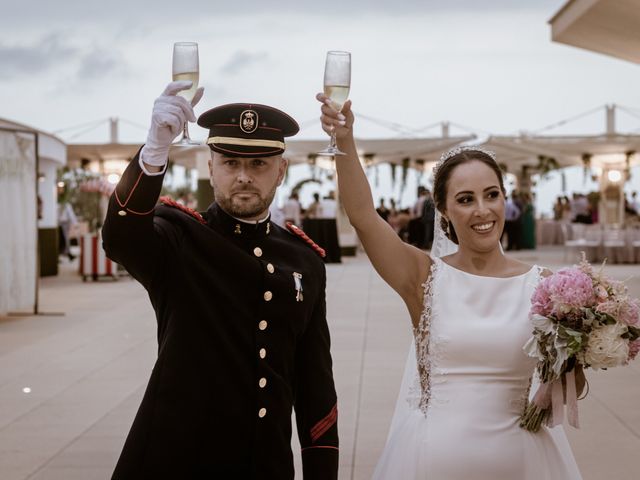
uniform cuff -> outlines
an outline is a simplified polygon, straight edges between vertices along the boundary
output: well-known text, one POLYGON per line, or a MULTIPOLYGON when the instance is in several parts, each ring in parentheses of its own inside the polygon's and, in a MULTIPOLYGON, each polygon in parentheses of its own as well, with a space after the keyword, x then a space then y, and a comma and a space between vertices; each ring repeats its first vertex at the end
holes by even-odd
POLYGON ((339 451, 337 447, 327 446, 315 446, 313 447, 303 448, 302 451, 303 476, 304 480, 336 480, 338 475, 339 455, 339 451))
POLYGON ((140 167, 146 176, 156 176, 163 175, 165 172, 167 168, 168 162, 164 164, 164 166, 162 170, 157 172, 151 172, 146 168, 147 166, 144 162, 142 158, 141 154, 140 157, 138 161, 140 167))

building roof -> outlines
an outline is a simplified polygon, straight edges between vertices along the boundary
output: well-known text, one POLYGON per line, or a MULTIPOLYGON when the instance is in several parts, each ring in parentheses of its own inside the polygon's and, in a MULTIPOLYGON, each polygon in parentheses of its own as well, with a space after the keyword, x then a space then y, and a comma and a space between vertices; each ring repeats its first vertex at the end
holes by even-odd
POLYGON ((640 64, 640 0, 570 0, 549 20, 553 41, 570 45, 640 64))

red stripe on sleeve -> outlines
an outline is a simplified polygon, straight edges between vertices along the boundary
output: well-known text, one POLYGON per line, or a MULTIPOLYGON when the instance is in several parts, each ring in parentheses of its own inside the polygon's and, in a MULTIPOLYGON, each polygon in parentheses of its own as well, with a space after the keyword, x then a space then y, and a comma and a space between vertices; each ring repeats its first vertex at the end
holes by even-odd
POLYGON ((312 442, 315 442, 335 424, 337 420, 337 403, 329 413, 329 414, 317 423, 310 431, 311 437, 312 442))

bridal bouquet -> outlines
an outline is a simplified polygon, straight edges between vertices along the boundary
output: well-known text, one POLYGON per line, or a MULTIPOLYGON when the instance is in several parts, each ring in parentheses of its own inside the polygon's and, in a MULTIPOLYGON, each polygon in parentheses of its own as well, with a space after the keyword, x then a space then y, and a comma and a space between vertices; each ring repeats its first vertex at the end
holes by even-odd
POLYGON ((536 433, 543 423, 552 426, 562 423, 566 403, 569 424, 578 427, 576 378, 582 377, 582 368, 603 369, 625 365, 636 357, 640 349, 640 301, 629 297, 626 287, 623 282, 613 280, 603 276, 602 269, 596 273, 584 257, 578 266, 560 270, 540 281, 533 294, 530 318, 534 328, 533 335, 524 347, 524 352, 538 360, 537 368, 541 383, 521 417, 520 427, 536 433))

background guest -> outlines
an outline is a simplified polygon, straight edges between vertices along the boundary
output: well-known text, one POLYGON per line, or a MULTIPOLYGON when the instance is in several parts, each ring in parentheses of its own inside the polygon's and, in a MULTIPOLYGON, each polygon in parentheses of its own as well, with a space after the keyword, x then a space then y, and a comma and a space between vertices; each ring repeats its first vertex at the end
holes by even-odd
POLYGON ((335 191, 330 191, 323 199, 320 203, 320 212, 318 213, 316 218, 322 218, 335 219, 337 216, 337 203, 335 199, 335 191))
POLYGON ((523 192, 521 195, 522 212, 521 217, 521 233, 520 237, 521 241, 519 247, 523 249, 536 249, 535 214, 535 209, 532 196, 529 192, 523 192))
POLYGON ((305 218, 320 218, 322 215, 322 206, 320 200, 320 196, 318 192, 313 194, 314 201, 310 204, 306 210, 305 214, 305 218))
POLYGON ((301 225, 301 207, 297 193, 292 193, 288 199, 283 206, 283 214, 286 222, 290 222, 297 226, 301 225))
POLYGON ((380 203, 377 209, 376 210, 380 217, 383 218, 386 222, 390 222, 389 221, 390 210, 385 206, 385 202, 384 198, 380 198, 380 203))
POLYGON ((424 238, 425 234, 424 229, 423 218, 422 220, 424 203, 427 197, 427 189, 423 186, 418 186, 417 193, 417 199, 410 211, 410 216, 411 216, 408 228, 408 242, 421 248, 424 246, 424 238))
POLYGON ((507 250, 519 249, 518 240, 520 232, 520 223, 521 211, 516 201, 517 193, 515 190, 506 200, 505 205, 505 223, 504 232, 507 236, 507 250))

